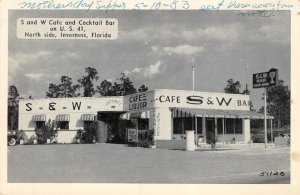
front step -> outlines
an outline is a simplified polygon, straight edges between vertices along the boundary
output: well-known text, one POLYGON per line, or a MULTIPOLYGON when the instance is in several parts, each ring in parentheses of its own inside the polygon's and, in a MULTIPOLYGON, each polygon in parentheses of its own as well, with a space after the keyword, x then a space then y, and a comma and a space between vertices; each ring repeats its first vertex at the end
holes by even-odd
POLYGON ((199 143, 197 147, 197 149, 211 149, 211 145, 206 143, 199 143))
MULTIPOLYGON (((263 143, 250 143, 252 144, 244 143, 226 144, 226 143, 224 144, 220 142, 217 142, 216 144, 216 148, 236 149, 256 148, 265 148, 265 144, 263 143)), ((211 149, 211 145, 206 143, 199 143, 197 149, 211 149)), ((274 148, 277 146, 273 143, 268 143, 267 146, 267 148, 274 148)))

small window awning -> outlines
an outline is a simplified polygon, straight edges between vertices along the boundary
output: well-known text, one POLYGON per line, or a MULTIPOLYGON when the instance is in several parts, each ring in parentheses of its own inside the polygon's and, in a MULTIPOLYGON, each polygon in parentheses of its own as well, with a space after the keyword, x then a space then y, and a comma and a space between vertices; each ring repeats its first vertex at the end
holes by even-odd
POLYGON ((56 121, 70 121, 70 115, 68 114, 60 114, 62 115, 57 115, 56 117, 56 121))
POLYGON ((130 113, 124 113, 120 115, 120 119, 123 120, 130 120, 130 113))
POLYGON ((120 119, 127 120, 138 118, 147 119, 151 118, 150 117, 150 112, 148 111, 142 111, 144 112, 139 112, 125 113, 120 115, 120 119))
POLYGON ((91 114, 82 114, 81 116, 81 120, 84 121, 94 121, 95 117, 95 115, 91 114))
POLYGON ((32 117, 32 121, 36 121, 34 122, 41 121, 46 121, 46 115, 35 115, 32 117))
MULTIPOLYGON (((251 111, 233 110, 213 110, 205 109, 187 108, 172 108, 172 116, 173 118, 180 117, 210 117, 215 118, 213 117, 220 118, 241 118, 260 119, 264 119, 264 114, 251 111)), ((267 118, 268 119, 273 119, 274 117, 268 115, 267 118)))
POLYGON ((144 111, 142 112, 136 112, 130 113, 130 118, 136 118, 149 119, 150 117, 150 112, 148 111, 144 111))

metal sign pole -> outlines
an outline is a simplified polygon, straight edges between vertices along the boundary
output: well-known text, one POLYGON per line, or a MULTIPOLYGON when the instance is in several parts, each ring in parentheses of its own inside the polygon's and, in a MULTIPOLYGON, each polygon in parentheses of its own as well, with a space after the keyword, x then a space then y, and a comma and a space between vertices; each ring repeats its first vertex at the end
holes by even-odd
POLYGON ((192 76, 193 82, 192 80, 193 83, 193 87, 192 85, 193 89, 194 92, 195 88, 195 58, 193 54, 193 59, 192 72, 192 76))
MULTIPOLYGON (((267 148, 267 87, 276 86, 278 86, 278 69, 273 68, 266 72, 256 73, 252 75, 253 79, 253 88, 264 88, 264 126, 265 148, 267 148)), ((272 126, 270 127, 272 128, 272 126)), ((272 129, 270 130, 272 131, 272 129)), ((272 134, 272 132, 270 133, 272 134)))
POLYGON ((265 86, 264 91, 264 126, 265 142, 265 148, 267 148, 267 102, 266 97, 267 99, 266 93, 267 91, 265 86))
POLYGON ((271 143, 273 143, 273 121, 271 118, 270 123, 271 127, 270 125, 270 132, 271 130, 270 134, 271 132, 271 143))

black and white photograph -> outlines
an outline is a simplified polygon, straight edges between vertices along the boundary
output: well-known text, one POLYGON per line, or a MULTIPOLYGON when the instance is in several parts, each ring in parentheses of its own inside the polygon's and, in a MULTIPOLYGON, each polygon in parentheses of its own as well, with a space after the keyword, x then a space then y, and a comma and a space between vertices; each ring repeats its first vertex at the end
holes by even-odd
POLYGON ((86 183, 139 184, 291 184, 291 71, 291 10, 272 11, 190 10, 88 10, 8 10, 8 19, 7 142, 7 183, 86 183))

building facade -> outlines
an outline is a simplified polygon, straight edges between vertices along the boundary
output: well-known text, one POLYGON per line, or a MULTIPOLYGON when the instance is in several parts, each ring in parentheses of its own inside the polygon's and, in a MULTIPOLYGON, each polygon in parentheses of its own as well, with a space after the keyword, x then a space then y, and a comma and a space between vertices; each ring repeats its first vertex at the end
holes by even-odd
POLYGON ((208 143, 215 139, 219 142, 247 143, 251 140, 250 129, 250 119, 264 119, 263 114, 250 111, 251 104, 249 95, 218 93, 191 91, 162 89, 158 89, 152 91, 142 92, 130 95, 117 97, 83 98, 58 98, 34 99, 20 100, 19 119, 19 129, 21 129, 29 134, 33 134, 35 129, 47 121, 55 121, 59 130, 59 141, 63 143, 69 143, 73 141, 77 130, 83 128, 85 123, 89 121, 98 121, 98 128, 104 132, 108 124, 113 128, 119 128, 118 125, 113 125, 121 121, 131 121, 138 130, 154 130, 154 140, 180 140, 185 139, 185 132, 188 130, 194 130, 197 138, 202 142, 208 143))
POLYGON ((35 134, 34 130, 40 127, 44 124, 48 122, 55 122, 56 127, 59 131, 58 136, 58 142, 63 143, 72 143, 76 134, 77 130, 84 128, 84 124, 93 121, 97 120, 97 113, 124 113, 123 102, 123 97, 107 97, 95 98, 80 97, 76 98, 56 98, 34 99, 19 100, 19 129, 24 131, 27 135, 29 137, 35 134))

